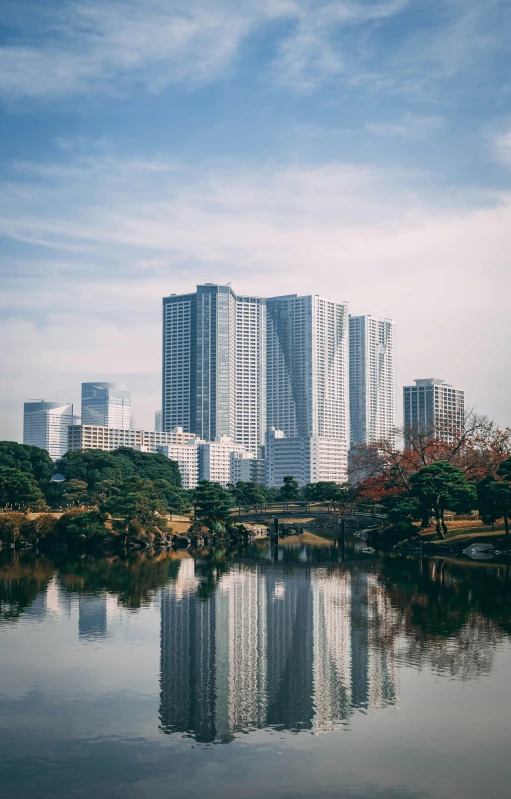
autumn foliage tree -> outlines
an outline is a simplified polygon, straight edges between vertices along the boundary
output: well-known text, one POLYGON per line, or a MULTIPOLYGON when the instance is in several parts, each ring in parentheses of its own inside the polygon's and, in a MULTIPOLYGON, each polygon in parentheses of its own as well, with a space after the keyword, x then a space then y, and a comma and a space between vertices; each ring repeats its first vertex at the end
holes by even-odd
POLYGON ((374 443, 370 446, 358 447, 351 459, 351 476, 358 484, 357 495, 360 500, 380 502, 409 491, 411 477, 425 467, 437 462, 447 463, 460 470, 471 484, 491 475, 495 476, 503 463, 511 454, 511 428, 501 429, 487 417, 468 412, 461 429, 444 425, 442 429, 426 428, 420 426, 396 428, 394 436, 374 443))
MULTIPOLYGON (((447 509, 459 512, 478 506, 478 498, 474 486, 482 481, 501 483, 508 478, 502 473, 508 463, 511 475, 511 429, 501 429, 486 417, 468 412, 460 429, 444 424, 441 429, 411 428, 397 428, 393 437, 376 442, 370 446, 360 447, 350 454, 350 478, 357 483, 356 498, 358 502, 381 503, 389 513, 389 521, 395 524, 407 525, 411 530, 412 520, 420 519, 422 528, 428 527, 433 517, 439 537, 444 537, 446 528, 444 514, 447 509)), ((486 489, 485 497, 492 493, 493 513, 505 505, 506 491, 502 487, 486 489)))

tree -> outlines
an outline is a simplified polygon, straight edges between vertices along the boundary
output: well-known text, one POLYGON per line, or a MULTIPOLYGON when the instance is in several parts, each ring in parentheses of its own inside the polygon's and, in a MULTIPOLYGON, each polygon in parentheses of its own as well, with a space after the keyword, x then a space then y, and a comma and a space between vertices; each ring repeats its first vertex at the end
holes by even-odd
POLYGON ((131 448, 121 447, 111 454, 116 458, 122 457, 130 461, 132 465, 134 474, 142 478, 149 479, 153 481, 160 480, 165 480, 171 485, 177 487, 181 487, 181 477, 178 464, 164 455, 157 453, 146 453, 131 448))
POLYGON ((0 514, 0 540, 4 542, 15 543, 20 538, 23 527, 27 519, 26 514, 19 512, 4 513, 0 514))
POLYGON ((0 507, 7 507, 16 510, 45 510, 47 507, 41 490, 33 477, 17 469, 4 466, 0 466, 0 507))
POLYGON ((498 518, 503 518, 505 527, 506 537, 510 535, 509 519, 511 516, 511 484, 507 481, 498 481, 494 478, 490 476, 477 484, 478 507, 483 520, 493 524, 498 518))
POLYGON ((181 479, 177 463, 160 454, 146 453, 124 447, 111 452, 106 452, 99 450, 70 451, 59 462, 59 470, 68 481, 77 480, 87 483, 92 497, 98 499, 101 494, 111 494, 112 486, 118 485, 132 477, 137 477, 154 482, 160 480, 166 481, 169 485, 177 488, 181 486, 181 479))
POLYGON ((62 494, 67 504, 74 506, 86 505, 89 498, 88 491, 88 486, 86 482, 77 479, 73 479, 68 481, 64 484, 62 494))
POLYGON ((267 500, 267 496, 264 488, 260 485, 254 482, 246 481, 240 481, 229 488, 236 504, 240 507, 259 507, 265 504, 267 500))
POLYGON ((42 490, 48 485, 55 470, 54 464, 47 451, 41 448, 34 446, 23 445, 16 442, 6 441, 0 441, 0 466, 5 466, 16 469, 34 478, 37 483, 42 490))
POLYGON ((283 478, 283 484, 279 491, 278 497, 279 501, 286 502, 294 501, 300 499, 301 493, 299 485, 293 476, 288 475, 283 478))
POLYGON ((116 520, 120 521, 124 531, 143 536, 159 531, 162 527, 166 527, 165 517, 167 510, 165 503, 157 496, 152 481, 137 477, 132 477, 120 484, 117 490, 101 507, 102 511, 110 513, 116 520))
POLYGON ((466 478, 472 482, 497 473, 500 466, 511 455, 511 428, 501 429, 491 420, 470 411, 466 415, 460 428, 443 425, 441 429, 419 427, 421 426, 396 428, 392 437, 375 442, 369 447, 358 447, 350 460, 350 476, 355 479, 359 477, 358 495, 360 499, 369 499, 378 502, 392 494, 396 495, 409 490, 411 477, 424 467, 437 462, 446 462, 462 471, 466 478))
POLYGON ((418 472, 410 477, 410 495, 418 501, 422 512, 427 508, 435 519, 437 535, 444 540, 447 529, 444 518, 444 514, 447 509, 459 512, 471 510, 473 504, 478 499, 475 487, 469 483, 461 470, 444 461, 439 461, 424 467, 418 472))
POLYGON ((196 515, 200 518, 206 520, 210 526, 216 522, 225 523, 229 516, 230 509, 233 504, 232 495, 219 484, 210 482, 206 480, 201 480, 198 485, 193 494, 193 500, 196 511, 196 515))
POLYGON ((305 499, 309 501, 326 502, 330 502, 334 507, 336 503, 345 502, 348 498, 350 493, 348 489, 347 485, 341 485, 332 481, 320 481, 316 483, 310 483, 305 486, 303 492, 305 499))
POLYGON ((166 504, 167 510, 171 513, 181 514, 187 512, 190 507, 190 497, 187 491, 175 485, 171 484, 168 480, 160 479, 153 480, 153 490, 155 497, 159 499, 166 504))
POLYGON ((84 537, 101 545, 109 533, 102 520, 100 514, 97 510, 89 511, 85 511, 74 509, 60 516, 55 526, 55 531, 58 537, 63 538, 69 545, 77 545, 84 537))
POLYGON ((120 484, 121 482, 134 474, 134 468, 129 458, 119 456, 100 450, 85 450, 81 451, 69 451, 59 462, 59 472, 68 480, 79 480, 86 483, 91 491, 95 491, 97 485, 107 480, 111 481, 116 484, 120 484))
POLYGON ((503 480, 511 482, 511 456, 501 463, 497 471, 497 475, 503 480))

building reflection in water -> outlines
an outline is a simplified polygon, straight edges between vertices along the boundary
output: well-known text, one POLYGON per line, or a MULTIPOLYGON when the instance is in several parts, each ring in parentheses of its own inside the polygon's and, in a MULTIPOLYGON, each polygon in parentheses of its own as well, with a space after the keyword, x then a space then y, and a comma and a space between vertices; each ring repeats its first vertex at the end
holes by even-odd
POLYGON ((299 569, 285 573, 274 567, 233 565, 229 573, 221 577, 214 595, 205 600, 198 597, 193 559, 182 560, 177 581, 164 589, 161 601, 161 622, 160 723, 165 732, 185 732, 200 741, 229 741, 237 732, 266 727, 323 732, 346 720, 357 708, 372 709, 397 701, 397 660, 394 611, 374 575, 355 570, 299 569))

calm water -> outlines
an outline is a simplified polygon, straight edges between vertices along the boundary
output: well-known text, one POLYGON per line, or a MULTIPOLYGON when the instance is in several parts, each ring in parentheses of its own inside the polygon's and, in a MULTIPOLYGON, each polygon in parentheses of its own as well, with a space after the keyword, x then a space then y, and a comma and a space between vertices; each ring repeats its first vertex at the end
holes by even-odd
POLYGON ((511 583, 509 566, 391 558, 339 561, 339 553, 333 548, 281 547, 277 563, 263 543, 235 555, 199 559, 171 556, 102 560, 3 554, 0 561, 0 795, 17 799, 51 797, 155 797, 245 799, 428 797, 507 797, 511 795, 511 583))

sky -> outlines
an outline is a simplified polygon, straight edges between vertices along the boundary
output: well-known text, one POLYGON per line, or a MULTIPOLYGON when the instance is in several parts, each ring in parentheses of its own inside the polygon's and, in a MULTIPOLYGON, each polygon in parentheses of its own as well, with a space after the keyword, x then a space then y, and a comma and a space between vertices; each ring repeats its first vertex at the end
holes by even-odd
POLYGON ((511 424, 511 266, 511 3, 507 0, 49 0, 0 0, 0 439, 22 440, 22 403, 31 398, 79 402, 82 380, 124 380, 130 384, 137 427, 151 428, 160 402, 161 298, 204 282, 231 283, 235 292, 269 296, 286 293, 318 294, 349 303, 351 314, 367 313, 396 320, 398 421, 402 385, 433 375, 466 390, 466 404, 506 425, 511 424))

